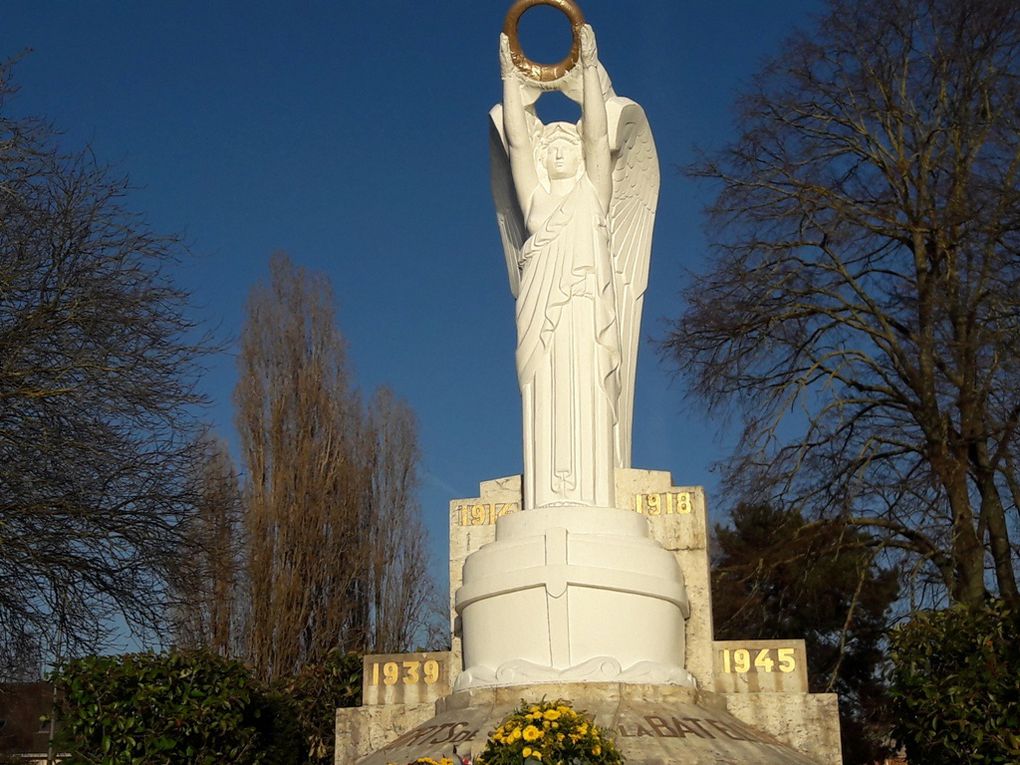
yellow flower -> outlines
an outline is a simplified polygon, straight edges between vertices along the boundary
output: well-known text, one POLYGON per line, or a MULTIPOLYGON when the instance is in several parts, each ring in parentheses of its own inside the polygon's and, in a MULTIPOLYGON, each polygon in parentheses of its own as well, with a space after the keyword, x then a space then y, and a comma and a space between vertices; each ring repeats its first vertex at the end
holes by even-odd
POLYGON ((522 755, 525 757, 529 757, 532 753, 533 750, 529 747, 524 747, 522 751, 522 755))
POLYGON ((600 745, 596 745, 591 750, 593 755, 597 756, 601 754, 602 753, 602 749, 600 745))
POLYGON ((532 752, 532 758, 536 760, 541 761, 542 759, 542 755, 540 751, 536 750, 532 752))
POLYGON ((558 719, 562 715, 559 711, 555 709, 548 709, 542 714, 545 720, 553 721, 558 719))
POLYGON ((528 725, 523 732, 524 741, 533 742, 540 738, 544 735, 542 730, 532 725, 528 725))

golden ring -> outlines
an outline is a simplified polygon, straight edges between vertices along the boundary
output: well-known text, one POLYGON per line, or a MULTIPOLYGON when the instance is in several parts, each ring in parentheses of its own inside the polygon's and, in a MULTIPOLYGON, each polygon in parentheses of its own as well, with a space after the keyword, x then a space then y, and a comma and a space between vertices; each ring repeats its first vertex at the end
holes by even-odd
POLYGON ((574 67, 579 59, 580 47, 579 31, 586 22, 580 8, 571 0, 517 0, 507 13, 503 29, 509 40, 511 59, 516 67, 530 79, 541 82, 549 82, 559 79, 574 67), (518 28, 520 18, 524 12, 536 5, 548 5, 562 12, 570 20, 572 35, 572 44, 568 55, 557 64, 545 65, 530 60, 523 52, 519 37, 518 28))

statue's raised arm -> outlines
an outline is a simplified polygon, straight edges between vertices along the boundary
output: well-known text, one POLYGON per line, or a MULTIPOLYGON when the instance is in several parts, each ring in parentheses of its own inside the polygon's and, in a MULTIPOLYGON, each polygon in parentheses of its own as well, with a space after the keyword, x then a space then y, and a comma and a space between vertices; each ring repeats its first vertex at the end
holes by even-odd
POLYGON ((543 67, 525 59, 516 38, 516 15, 513 8, 499 45, 504 100, 490 112, 493 190, 512 294, 517 298, 517 370, 523 403, 524 467, 524 507, 563 505, 615 507, 614 467, 629 466, 634 382, 641 307, 647 281, 653 219, 658 188, 658 168, 648 124, 639 105, 615 95, 599 58, 594 34, 570 0, 555 0, 554 4, 570 16, 575 37, 571 55, 555 67, 543 67), (535 112, 535 101, 548 90, 560 90, 582 106, 581 122, 542 124, 535 112))

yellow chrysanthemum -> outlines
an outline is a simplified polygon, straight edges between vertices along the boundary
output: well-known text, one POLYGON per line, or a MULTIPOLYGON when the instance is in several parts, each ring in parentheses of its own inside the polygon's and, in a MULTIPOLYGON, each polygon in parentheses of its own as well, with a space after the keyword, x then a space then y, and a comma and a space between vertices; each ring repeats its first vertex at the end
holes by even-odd
POLYGON ((597 744, 591 750, 593 755, 597 756, 601 754, 602 750, 601 746, 597 744))
POLYGON ((546 709, 543 714, 544 719, 550 721, 554 721, 558 719, 561 715, 559 711, 555 709, 546 709))
POLYGON ((529 742, 533 742, 540 738, 544 735, 542 730, 532 725, 528 725, 524 730, 522 735, 525 741, 529 742))
POLYGON ((533 750, 529 747, 524 747, 522 751, 522 755, 525 757, 529 757, 532 753, 533 750))
POLYGON ((531 755, 533 759, 540 761, 542 760, 542 755, 540 751, 536 750, 531 755))

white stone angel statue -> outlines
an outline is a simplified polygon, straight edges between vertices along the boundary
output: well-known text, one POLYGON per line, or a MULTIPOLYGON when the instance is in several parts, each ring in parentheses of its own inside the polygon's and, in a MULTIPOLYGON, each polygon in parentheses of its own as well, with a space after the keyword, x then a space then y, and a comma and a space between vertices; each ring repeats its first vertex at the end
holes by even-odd
POLYGON ((577 28, 580 63, 548 83, 535 79, 515 63, 507 34, 500 35, 500 62, 504 88, 503 103, 490 111, 493 191, 516 309, 517 337, 516 364, 523 405, 524 509, 569 505, 615 507, 614 467, 630 467, 635 368, 659 182, 658 164, 650 129, 640 105, 616 95, 599 61, 593 29, 586 24, 577 28), (578 125, 560 122, 544 125, 535 114, 534 103, 543 91, 557 89, 581 104, 582 116, 578 125))

